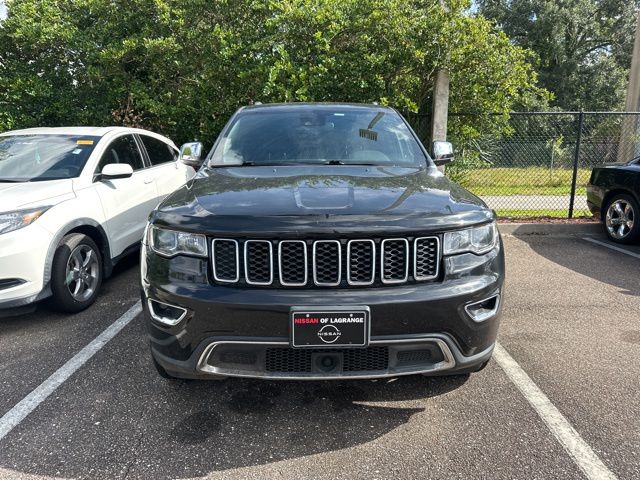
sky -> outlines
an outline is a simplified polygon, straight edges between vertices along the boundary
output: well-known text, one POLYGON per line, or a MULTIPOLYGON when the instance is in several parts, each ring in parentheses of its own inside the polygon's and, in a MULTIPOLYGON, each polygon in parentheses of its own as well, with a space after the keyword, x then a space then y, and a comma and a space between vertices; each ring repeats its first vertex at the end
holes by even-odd
POLYGON ((4 3, 4 0, 0 0, 0 20, 5 18, 7 13, 6 12, 6 7, 4 3))

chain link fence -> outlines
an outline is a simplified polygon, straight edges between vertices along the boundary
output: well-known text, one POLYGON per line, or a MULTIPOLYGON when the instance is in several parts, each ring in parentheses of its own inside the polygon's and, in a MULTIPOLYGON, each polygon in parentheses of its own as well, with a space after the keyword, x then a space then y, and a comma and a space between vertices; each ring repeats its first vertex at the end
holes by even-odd
MULTIPOLYGON (((614 162, 625 162, 640 154, 640 113, 600 112, 514 112, 509 115, 451 114, 449 120, 450 139, 454 144, 457 160, 447 168, 447 175, 483 199, 503 217, 563 217, 590 216, 586 203, 586 186, 593 167, 614 162), (477 133, 492 129, 482 128, 483 123, 501 125, 491 133, 477 133)), ((428 115, 410 113, 405 116, 425 145, 430 144, 429 133, 430 120, 428 115)))

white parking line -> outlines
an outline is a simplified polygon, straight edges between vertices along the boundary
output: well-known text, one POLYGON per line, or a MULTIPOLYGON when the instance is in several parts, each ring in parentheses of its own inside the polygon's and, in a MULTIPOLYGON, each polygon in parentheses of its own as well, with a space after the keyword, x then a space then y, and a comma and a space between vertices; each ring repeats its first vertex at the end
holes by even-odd
POLYGON ((640 258, 640 254, 626 250, 626 249, 613 245, 591 238, 587 237, 579 237, 586 241, 603 246, 621 253, 629 255, 636 258, 640 258))
POLYGON ((605 465, 569 422, 519 365, 498 342, 494 351, 493 357, 531 405, 548 427, 559 442, 569 454, 577 465, 589 479, 598 480, 613 480, 617 478, 605 465))
POLYGON ((0 441, 63 383, 116 335, 143 310, 139 301, 92 341, 11 409, 0 420, 0 441))

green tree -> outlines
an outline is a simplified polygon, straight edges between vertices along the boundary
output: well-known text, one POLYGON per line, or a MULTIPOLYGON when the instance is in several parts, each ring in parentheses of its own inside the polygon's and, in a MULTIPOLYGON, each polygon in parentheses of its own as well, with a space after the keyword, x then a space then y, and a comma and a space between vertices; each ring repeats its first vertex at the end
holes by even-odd
MULTIPOLYGON (((196 0, 12 0, 8 2, 8 16, 0 26, 0 129, 59 124, 121 124, 153 129, 181 142, 197 138, 211 144, 231 113, 240 106, 257 101, 331 101, 378 102, 414 111, 427 109, 430 104, 433 77, 439 68, 449 69, 452 80, 451 111, 508 112, 513 105, 544 101, 547 92, 538 88, 527 50, 512 44, 507 36, 482 16, 469 15, 470 0, 196 0)), ((503 129, 505 117, 487 117, 482 121, 468 119, 452 125, 454 135, 472 137, 486 131, 503 129)))
POLYGON ((495 20, 515 44, 534 51, 538 57, 536 65, 541 86, 554 93, 556 106, 566 110, 616 110, 623 109, 637 15, 639 0, 478 0, 478 11, 487 18, 495 20))

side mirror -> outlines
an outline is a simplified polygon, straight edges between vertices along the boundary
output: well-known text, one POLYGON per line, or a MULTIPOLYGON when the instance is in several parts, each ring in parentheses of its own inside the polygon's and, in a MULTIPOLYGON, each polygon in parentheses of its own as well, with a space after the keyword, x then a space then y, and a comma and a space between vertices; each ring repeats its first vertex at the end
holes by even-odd
POLYGON ((203 148, 203 144, 199 142, 190 142, 182 145, 180 149, 180 161, 185 164, 192 167, 197 170, 202 164, 204 159, 202 158, 203 148))
POLYGON ((450 142, 442 141, 434 141, 432 148, 432 157, 435 164, 439 166, 444 165, 454 160, 453 146, 450 142))
POLYGON ((117 179, 128 178, 133 175, 133 169, 131 165, 122 163, 114 163, 105 165, 102 169, 100 177, 101 180, 112 180, 117 179))

